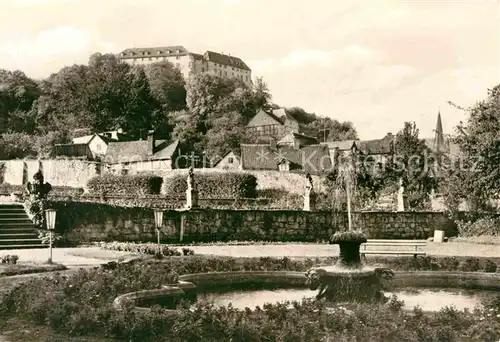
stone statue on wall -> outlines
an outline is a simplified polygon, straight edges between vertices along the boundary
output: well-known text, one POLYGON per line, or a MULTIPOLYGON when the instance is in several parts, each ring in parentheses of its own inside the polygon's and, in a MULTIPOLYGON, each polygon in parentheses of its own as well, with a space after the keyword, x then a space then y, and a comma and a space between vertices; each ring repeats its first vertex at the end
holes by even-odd
POLYGON ((188 190, 194 190, 196 189, 196 185, 194 177, 194 172, 193 167, 190 167, 188 172, 187 185, 188 190))
POLYGON ((194 177, 194 172, 192 167, 189 168, 189 169, 187 181, 186 200, 186 208, 189 209, 198 207, 198 194, 196 189, 196 185, 194 177))
POLYGON ((306 193, 308 193, 312 192, 314 188, 313 187, 313 181, 312 177, 308 172, 306 176, 307 182, 305 189, 306 187, 306 193))

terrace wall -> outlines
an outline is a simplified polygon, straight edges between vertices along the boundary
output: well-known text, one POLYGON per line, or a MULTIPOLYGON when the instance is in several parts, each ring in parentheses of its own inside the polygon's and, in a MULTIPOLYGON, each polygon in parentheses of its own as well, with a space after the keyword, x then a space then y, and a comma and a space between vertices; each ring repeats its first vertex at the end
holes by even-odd
MULTIPOLYGON (((347 214, 342 212, 320 211, 315 212, 270 210, 224 210, 205 209, 186 211, 166 211, 164 215, 164 224, 161 237, 164 242, 180 242, 181 231, 185 242, 197 241, 202 242, 239 240, 270 241, 302 241, 306 242, 325 241, 333 232, 347 230, 347 214)), ((58 202, 53 205, 58 211, 57 230, 66 234, 69 239, 76 242, 89 241, 156 241, 153 210, 148 208, 119 207, 102 204, 78 202, 58 202)), ((376 239, 425 239, 431 236, 439 221, 446 218, 443 213, 435 212, 360 212, 353 214, 354 227, 362 229, 369 238, 376 239)))

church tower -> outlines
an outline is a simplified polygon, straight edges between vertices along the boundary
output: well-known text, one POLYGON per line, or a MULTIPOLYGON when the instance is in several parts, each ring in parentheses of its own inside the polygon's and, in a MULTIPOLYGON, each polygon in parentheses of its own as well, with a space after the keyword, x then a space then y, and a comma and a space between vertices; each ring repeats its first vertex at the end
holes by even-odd
POLYGON ((437 154, 442 153, 447 151, 447 146, 444 135, 443 130, 441 116, 440 111, 438 111, 437 124, 436 123, 435 135, 433 143, 433 149, 437 154))

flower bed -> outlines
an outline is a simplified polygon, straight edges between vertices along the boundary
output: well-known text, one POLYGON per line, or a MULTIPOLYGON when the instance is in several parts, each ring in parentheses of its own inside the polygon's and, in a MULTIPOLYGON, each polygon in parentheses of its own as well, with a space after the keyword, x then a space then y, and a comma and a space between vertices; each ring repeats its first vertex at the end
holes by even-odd
POLYGON ((188 248, 182 248, 181 252, 179 249, 170 247, 166 245, 162 244, 158 248, 158 244, 150 243, 139 243, 117 242, 98 242, 94 244, 103 249, 119 251, 135 253, 141 254, 154 255, 160 254, 163 256, 173 256, 190 255, 194 255, 194 251, 188 248))
MULTIPOLYGON (((322 303, 303 302, 293 304, 292 311, 287 304, 266 305, 256 311, 219 308, 201 303, 192 311, 182 307, 179 315, 173 317, 167 310, 158 308, 142 313, 133 311, 132 306, 117 311, 113 306, 113 301, 118 295, 139 290, 160 289, 162 285, 175 282, 181 274, 220 271, 261 270, 304 271, 318 264, 321 260, 306 259, 297 261, 288 259, 256 258, 201 257, 196 255, 187 257, 172 257, 161 260, 145 260, 122 264, 111 264, 106 267, 89 270, 82 270, 71 276, 55 275, 39 279, 33 279, 19 286, 6 295, 2 303, 2 309, 6 320, 13 317, 28 320, 36 324, 49 326, 68 335, 97 335, 120 340, 189 341, 308 341, 343 340, 374 341, 497 341, 500 337, 500 299, 486 304, 486 309, 473 312, 461 312, 448 308, 431 316, 424 315, 421 310, 415 309, 413 314, 405 314, 395 300, 388 306, 374 305, 351 305, 348 310, 341 308, 327 311, 322 303)), ((408 268, 425 266, 411 264, 411 258, 399 258, 391 264, 408 268)))
POLYGON ((0 277, 12 276, 19 275, 37 273, 68 270, 66 266, 59 264, 29 265, 31 264, 0 264, 0 277))

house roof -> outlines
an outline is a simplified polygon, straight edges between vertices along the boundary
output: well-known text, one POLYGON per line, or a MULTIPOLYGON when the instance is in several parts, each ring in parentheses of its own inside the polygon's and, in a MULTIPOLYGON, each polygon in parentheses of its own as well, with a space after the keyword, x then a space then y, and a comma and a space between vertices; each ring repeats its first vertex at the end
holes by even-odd
POLYGON ((216 63, 233 67, 250 71, 251 70, 240 58, 215 52, 211 51, 206 51, 205 55, 204 55, 207 60, 216 63))
POLYGON ((232 154, 237 161, 239 162, 240 160, 240 156, 232 151, 230 151, 221 157, 222 158, 215 159, 215 161, 213 165, 213 167, 215 167, 223 160, 228 156, 232 154))
POLYGON ((267 112, 262 109, 260 109, 257 113, 250 121, 247 126, 248 127, 253 127, 265 125, 269 125, 269 123, 264 122, 266 121, 265 117, 271 118, 274 123, 277 124, 281 125, 283 124, 281 119, 272 113, 267 112))
POLYGON ((162 160, 171 159, 179 145, 179 141, 177 140, 169 144, 166 140, 156 140, 155 153, 151 156, 148 155, 149 149, 149 144, 148 140, 135 140, 137 141, 113 142, 109 143, 107 152, 104 161, 107 163, 113 164, 129 162, 136 162, 154 160, 162 160))
POLYGON ((87 135, 75 138, 72 139, 72 143, 75 144, 88 144, 97 136, 99 136, 105 143, 109 143, 110 138, 109 140, 107 137, 100 134, 94 134, 90 135, 87 135))
POLYGON ((358 145, 361 151, 365 154, 371 155, 378 154, 389 154, 393 152, 394 136, 388 135, 382 139, 368 140, 359 142, 358 145))
POLYGON ((331 170, 332 166, 328 147, 324 145, 313 145, 305 146, 299 149, 295 149, 292 147, 285 146, 274 149, 269 145, 257 144, 241 144, 241 161, 243 169, 256 170, 277 170, 279 162, 285 159, 296 165, 300 165, 303 171, 313 174, 319 174, 323 170, 331 170))
POLYGON ((95 135, 94 134, 92 135, 87 135, 75 138, 72 139, 73 144, 88 144, 93 139, 95 135))
POLYGON ((355 140, 346 140, 342 141, 338 141, 326 142, 320 143, 326 145, 329 149, 333 149, 337 148, 341 151, 346 151, 350 150, 354 147, 359 148, 358 143, 359 145, 359 141, 355 140))
POLYGON ((201 54, 195 53, 190 53, 191 56, 196 60, 203 60, 204 58, 205 57, 201 54))
POLYGON ((287 134, 281 140, 277 142, 278 146, 280 144, 288 143, 285 141, 291 136, 295 139, 300 139, 300 138, 308 140, 311 142, 311 145, 316 145, 318 144, 318 140, 316 138, 302 134, 295 132, 291 132, 287 134))
POLYGON ((156 47, 134 48, 129 48, 124 50, 119 54, 119 58, 124 59, 134 58, 141 57, 149 57, 153 56, 162 57, 188 55, 189 53, 187 49, 182 46, 165 46, 163 47, 156 47))

